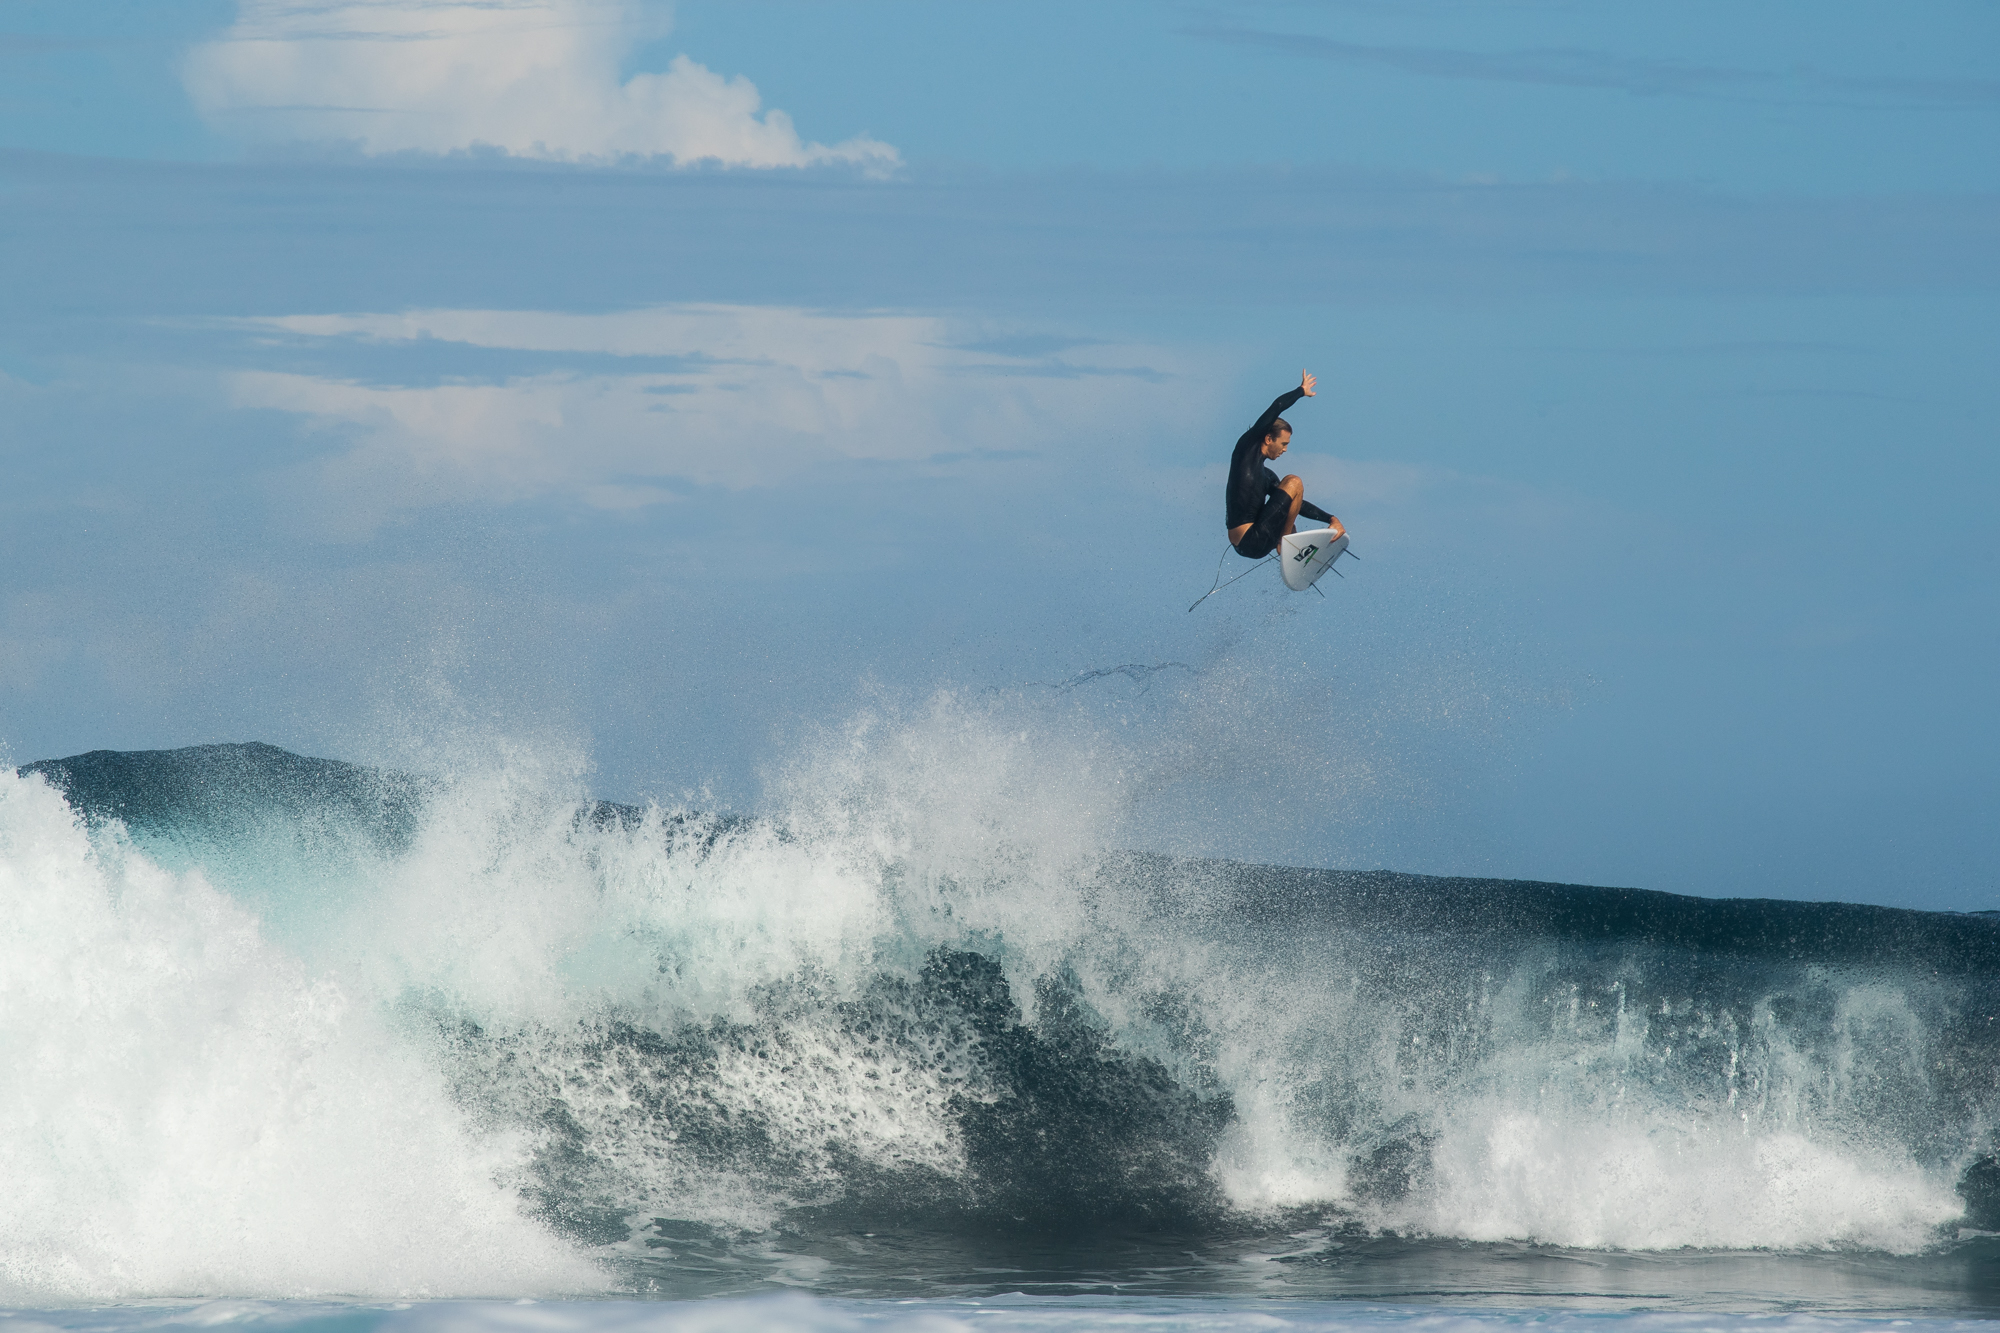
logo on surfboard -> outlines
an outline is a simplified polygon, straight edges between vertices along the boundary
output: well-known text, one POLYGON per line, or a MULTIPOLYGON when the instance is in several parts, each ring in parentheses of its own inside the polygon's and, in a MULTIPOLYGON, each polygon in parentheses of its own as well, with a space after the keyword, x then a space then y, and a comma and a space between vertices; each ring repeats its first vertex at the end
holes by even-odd
POLYGON ((1293 558, 1295 563, 1303 563, 1309 561, 1319 548, 1314 544, 1302 548, 1293 558))

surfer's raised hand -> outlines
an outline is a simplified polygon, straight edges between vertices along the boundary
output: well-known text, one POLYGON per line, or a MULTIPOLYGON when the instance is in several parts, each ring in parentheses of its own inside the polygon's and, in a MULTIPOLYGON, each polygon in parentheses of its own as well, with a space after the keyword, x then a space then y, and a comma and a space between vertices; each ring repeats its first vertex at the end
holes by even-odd
POLYGON ((1305 396, 1315 396, 1316 377, 1309 372, 1302 371, 1301 389, 1305 396))

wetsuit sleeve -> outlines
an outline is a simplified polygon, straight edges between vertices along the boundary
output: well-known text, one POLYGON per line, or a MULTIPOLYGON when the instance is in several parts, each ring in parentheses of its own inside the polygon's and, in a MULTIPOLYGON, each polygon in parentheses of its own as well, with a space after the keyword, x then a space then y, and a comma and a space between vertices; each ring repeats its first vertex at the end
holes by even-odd
POLYGON ((1261 442, 1266 436, 1270 423, 1304 396, 1303 386, 1291 390, 1276 399, 1246 434, 1245 438, 1254 438, 1261 442))
POLYGON ((1331 522, 1334 516, 1309 501, 1302 500, 1299 509, 1299 517, 1322 522, 1331 522))

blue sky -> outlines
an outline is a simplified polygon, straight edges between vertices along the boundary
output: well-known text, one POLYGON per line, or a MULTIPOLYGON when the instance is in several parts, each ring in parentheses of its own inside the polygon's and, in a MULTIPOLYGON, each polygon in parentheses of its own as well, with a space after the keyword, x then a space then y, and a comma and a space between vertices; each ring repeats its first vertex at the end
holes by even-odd
POLYGON ((764 777, 801 735, 864 710, 915 710, 936 690, 1118 737, 1146 789, 1128 837, 1173 851, 1743 894, 2000 908, 1994 696, 2000 248, 2000 14, 1989 5, 1312 4, 455 3, 8 3, 0 31, 0 740, 16 758, 254 738, 354 759, 416 763, 451 728, 528 737, 587 753, 596 790, 756 806, 764 777), (1189 616, 1221 553, 1219 485, 1229 442, 1306 365, 1322 376, 1288 463, 1352 527, 1363 560, 1323 603, 1250 580, 1189 616), (1166 663, 1162 674, 1046 690, 1107 666, 1166 663))

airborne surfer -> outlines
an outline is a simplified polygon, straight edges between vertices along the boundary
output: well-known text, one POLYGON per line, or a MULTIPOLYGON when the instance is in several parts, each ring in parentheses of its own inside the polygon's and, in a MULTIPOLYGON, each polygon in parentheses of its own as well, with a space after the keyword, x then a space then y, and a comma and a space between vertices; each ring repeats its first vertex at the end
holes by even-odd
POLYGON ((1236 444, 1231 461, 1226 492, 1226 526, 1231 546, 1243 557, 1260 560, 1269 555, 1295 528, 1299 517, 1326 522, 1334 539, 1346 532, 1337 517, 1305 500, 1303 479, 1293 474, 1279 478, 1266 463, 1284 455, 1293 430, 1280 414, 1305 396, 1315 396, 1316 377, 1304 372, 1299 386, 1278 397, 1236 444))

